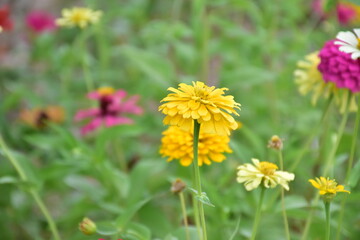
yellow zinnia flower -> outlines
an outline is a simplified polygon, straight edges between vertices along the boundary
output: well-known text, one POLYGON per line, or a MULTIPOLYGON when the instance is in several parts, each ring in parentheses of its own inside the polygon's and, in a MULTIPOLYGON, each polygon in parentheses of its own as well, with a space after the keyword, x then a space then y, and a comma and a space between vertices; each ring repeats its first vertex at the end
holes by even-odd
POLYGON ((98 22, 103 12, 99 11, 95 11, 91 9, 87 8, 83 8, 75 7, 71 9, 63 9, 62 12, 62 18, 57 19, 56 22, 57 25, 60 26, 72 27, 77 26, 81 28, 86 28, 89 24, 93 24, 98 22))
POLYGON ((309 181, 312 185, 314 187, 318 189, 319 189, 319 191, 320 195, 324 195, 326 198, 331 200, 336 194, 338 192, 343 192, 350 193, 350 191, 344 190, 344 186, 342 185, 338 185, 334 179, 332 180, 328 179, 330 178, 321 177, 319 178, 315 178, 315 180, 311 179, 309 179, 309 181))
POLYGON ((201 82, 193 82, 192 86, 183 83, 179 84, 179 89, 171 88, 167 89, 172 92, 160 102, 165 102, 159 107, 159 111, 167 115, 164 120, 164 124, 180 126, 184 131, 191 131, 193 124, 193 120, 197 120, 201 127, 203 133, 212 133, 222 135, 230 135, 230 129, 234 130, 237 129, 238 125, 234 118, 230 114, 240 115, 234 110, 239 108, 240 104, 235 102, 233 96, 223 96, 225 90, 229 90, 226 88, 215 88, 214 86, 210 87, 201 82))
POLYGON ((289 190, 288 182, 294 180, 295 174, 283 171, 277 171, 278 166, 272 163, 265 161, 261 162, 257 159, 253 158, 252 160, 253 164, 244 164, 238 167, 237 180, 240 183, 244 183, 246 190, 250 191, 258 187, 262 182, 265 188, 274 188, 279 184, 287 190, 289 190))
MULTIPOLYGON (((340 112, 343 113, 346 107, 349 92, 345 89, 341 89, 336 87, 334 83, 330 82, 326 82, 323 80, 321 72, 317 69, 320 62, 320 59, 317 52, 313 52, 305 57, 305 62, 303 59, 297 63, 298 69, 294 73, 295 79, 295 83, 298 85, 300 94, 305 95, 312 92, 312 97, 311 101, 313 105, 316 105, 318 99, 322 96, 326 99, 333 95, 335 102, 340 108, 340 112)), ((350 111, 356 112, 358 108, 356 102, 354 93, 350 100, 350 111)))
MULTIPOLYGON (((168 161, 172 161, 174 159, 179 159, 182 166, 188 166, 192 163, 193 159, 193 134, 187 131, 185 131, 176 126, 171 126, 163 132, 162 144, 160 150, 160 154, 164 157, 168 157, 168 161)), ((231 153, 232 151, 228 145, 230 138, 226 135, 221 136, 216 134, 210 134, 204 133, 200 129, 198 156, 198 165, 201 166, 205 163, 205 164, 210 165, 212 161, 217 162, 222 162, 227 158, 222 154, 226 152, 231 153)))

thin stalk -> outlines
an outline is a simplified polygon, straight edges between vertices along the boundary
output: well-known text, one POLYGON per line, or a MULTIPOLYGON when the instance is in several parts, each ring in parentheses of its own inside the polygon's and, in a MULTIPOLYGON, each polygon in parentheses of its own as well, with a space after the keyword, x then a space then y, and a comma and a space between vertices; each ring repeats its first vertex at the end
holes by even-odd
MULTIPOLYGON (((309 150, 314 138, 318 133, 323 125, 330 111, 330 107, 332 102, 333 102, 333 97, 331 96, 328 100, 324 109, 320 120, 309 136, 300 152, 289 169, 290 172, 293 172, 297 167, 299 163, 300 163, 304 156, 309 150)), ((278 199, 280 192, 281 194, 280 189, 275 191, 275 193, 268 202, 267 200, 267 206, 272 206, 276 199, 278 199)))
POLYGON ((251 238, 251 240, 255 240, 259 223, 260 222, 261 212, 262 205, 265 191, 265 187, 261 187, 261 191, 258 206, 256 211, 255 220, 254 218, 254 223, 251 238))
POLYGON ((83 74, 88 92, 90 92, 94 90, 94 87, 89 68, 87 59, 89 59, 85 56, 87 56, 87 50, 86 45, 87 47, 86 40, 86 32, 84 31, 82 31, 79 37, 80 38, 78 44, 80 45, 79 47, 82 51, 81 61, 82 71, 83 69, 83 74))
POLYGON ((194 194, 192 199, 193 201, 193 208, 195 223, 197 230, 198 235, 198 239, 200 240, 202 235, 201 226, 201 224, 199 214, 198 200, 197 200, 195 195, 194 194))
MULTIPOLYGON (((335 143, 329 154, 323 171, 322 176, 327 176, 330 169, 331 164, 333 164, 334 158, 341 140, 346 124, 348 118, 349 108, 350 98, 350 94, 349 96, 346 108, 341 121, 340 125, 338 129, 336 142, 335 143)), ((311 210, 307 219, 301 240, 306 240, 307 238, 308 233, 312 220, 313 214, 313 210, 311 210)), ((317 203, 319 199, 319 195, 315 198, 314 202, 314 206, 317 203)))
MULTIPOLYGON (((355 124, 353 134, 351 147, 347 170, 345 178, 345 182, 347 183, 350 175, 353 164, 354 159, 356 150, 357 140, 359 127, 360 119, 360 96, 358 96, 358 110, 356 116, 355 124)), ((347 197, 344 197, 341 203, 340 213, 339 215, 337 227, 336 239, 339 240, 340 238, 343 221, 345 205, 346 205, 347 197)))
POLYGON ((326 201, 324 201, 325 208, 326 222, 326 229, 325 240, 329 240, 330 238, 330 202, 326 201))
POLYGON ((184 222, 186 233, 186 239, 189 240, 190 240, 190 236, 188 226, 188 224, 186 210, 186 205, 183 192, 181 191, 179 194, 180 201, 181 205, 182 211, 184 222))
MULTIPOLYGON (((194 124, 193 143, 193 153, 194 157, 193 162, 194 171, 195 185, 195 189, 197 192, 197 196, 201 196, 202 192, 201 187, 201 182, 199 166, 198 161, 198 146, 200 130, 200 124, 196 121, 198 120, 194 120, 194 124)), ((200 220, 202 229, 202 238, 203 240, 207 240, 206 224, 205 219, 203 207, 203 203, 197 199, 196 200, 198 203, 198 213, 196 213, 200 216, 200 220)))
MULTIPOLYGON (((290 234, 289 227, 286 210, 285 205, 284 193, 284 189, 282 187, 281 190, 281 198, 282 212, 284 224, 285 231, 286 237, 287 240, 290 240, 290 234)), ((278 149, 278 154, 280 165, 280 169, 282 170, 284 169, 283 162, 283 157, 281 149, 279 151, 278 149)))
MULTIPOLYGON (((31 195, 34 199, 39 208, 46 219, 48 223, 51 232, 55 240, 60 240, 60 236, 58 232, 57 227, 48 210, 38 194, 34 189, 29 190, 29 191, 31 195)), ((22 181, 28 181, 28 178, 25 172, 22 168, 18 161, 11 153, 3 140, 1 136, 0 137, 0 146, 2 150, 3 150, 5 155, 18 173, 22 181)))

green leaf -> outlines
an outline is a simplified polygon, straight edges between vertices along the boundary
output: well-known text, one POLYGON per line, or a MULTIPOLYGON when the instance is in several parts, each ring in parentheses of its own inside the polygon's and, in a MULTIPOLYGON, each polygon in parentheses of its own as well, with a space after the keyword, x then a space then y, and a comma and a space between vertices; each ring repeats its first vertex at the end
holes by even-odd
POLYGON ((357 161, 357 162, 353 168, 351 170, 350 176, 347 184, 352 188, 353 188, 358 184, 360 176, 360 161, 357 161))
POLYGON ((195 194, 195 199, 196 199, 206 205, 213 207, 214 207, 216 206, 212 204, 206 193, 207 192, 203 192, 199 195, 197 190, 196 190, 192 188, 188 188, 189 190, 195 194))
POLYGON ((118 228, 116 228, 115 224, 112 222, 97 222, 96 225, 97 225, 97 229, 96 231, 97 233, 102 235, 109 236, 117 234, 120 232, 118 228))
POLYGON ((147 203, 151 200, 152 197, 149 197, 127 208, 125 212, 116 220, 116 224, 120 229, 124 229, 133 216, 147 203))
POLYGON ((126 239, 130 238, 134 238, 134 240, 150 240, 151 236, 151 231, 146 226, 136 223, 130 223, 126 231, 126 239))

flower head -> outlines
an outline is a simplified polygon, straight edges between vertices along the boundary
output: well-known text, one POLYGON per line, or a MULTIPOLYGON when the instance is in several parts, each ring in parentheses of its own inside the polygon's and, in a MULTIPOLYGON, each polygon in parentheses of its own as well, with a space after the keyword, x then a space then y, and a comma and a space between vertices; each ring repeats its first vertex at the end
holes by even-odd
POLYGON ((273 135, 269 141, 268 143, 268 147, 276 150, 282 150, 283 146, 283 141, 279 136, 275 135, 273 135))
MULTIPOLYGON (((320 62, 320 57, 318 56, 318 52, 313 52, 305 57, 305 60, 298 61, 297 68, 294 73, 295 79, 295 83, 298 85, 300 94, 305 95, 312 92, 312 97, 311 101, 314 106, 320 97, 328 98, 332 95, 335 99, 335 103, 340 106, 340 111, 342 114, 345 110, 347 104, 349 92, 345 89, 341 89, 337 87, 333 82, 324 81, 323 77, 321 73, 318 69, 320 62)), ((357 106, 354 95, 352 95, 350 103, 349 111, 357 111, 357 106)))
POLYGON ((235 111, 239 108, 240 104, 235 102, 233 96, 223 96, 224 92, 229 89, 223 88, 208 87, 203 82, 193 82, 192 86, 183 83, 179 84, 179 89, 171 88, 167 89, 172 92, 160 102, 165 102, 159 108, 166 116, 164 120, 164 124, 178 126, 189 132, 193 125, 193 121, 196 120, 201 124, 202 133, 215 133, 219 135, 230 135, 230 129, 234 130, 237 129, 238 125, 234 118, 230 114, 240 115, 235 111))
POLYGON ((62 18, 57 19, 55 23, 59 26, 73 27, 76 26, 82 28, 84 28, 91 24, 94 24, 98 22, 103 12, 99 11, 95 11, 89 8, 85 8, 75 7, 71 9, 63 9, 62 12, 62 18))
POLYGON ((253 164, 244 164, 238 167, 237 180, 240 183, 244 183, 246 190, 250 191, 256 188, 262 183, 266 188, 274 188, 279 184, 287 190, 289 190, 288 182, 294 180, 295 174, 283 171, 277 171, 278 166, 272 163, 265 161, 261 162, 257 159, 252 159, 253 164))
POLYGON ((180 179, 176 179, 172 184, 171 188, 171 192, 174 193, 179 193, 183 191, 186 187, 186 183, 184 182, 180 179))
POLYGON ((13 23, 11 19, 9 17, 9 7, 6 5, 0 8, 0 29, 3 31, 8 31, 13 29, 13 23))
POLYGON ((311 179, 309 179, 309 181, 312 185, 314 187, 318 189, 319 189, 319 194, 323 196, 324 200, 332 200, 333 196, 334 198, 336 194, 338 192, 343 192, 350 193, 350 191, 344 190, 344 186, 342 185, 338 185, 334 179, 332 180, 328 179, 330 178, 321 177, 319 178, 315 178, 315 180, 311 179))
POLYGON ((90 219, 85 217, 79 224, 79 229, 83 234, 87 235, 91 235, 95 233, 96 233, 97 227, 95 223, 90 219))
POLYGON ((351 54, 351 59, 355 60, 359 58, 360 58, 360 29, 353 29, 354 33, 350 31, 343 32, 339 32, 336 37, 337 41, 334 42, 335 45, 340 45, 339 50, 346 53, 351 54))
POLYGON ((40 33, 48 31, 52 31, 56 29, 55 21, 55 17, 50 14, 46 12, 38 11, 34 11, 29 13, 26 17, 26 23, 28 27, 32 30, 37 33, 40 33))
POLYGON ((337 4, 336 13, 337 11, 337 16, 339 23, 343 25, 354 24, 359 24, 360 22, 360 6, 357 5, 347 1, 342 1, 337 4))
MULTIPOLYGON (((180 160, 180 164, 183 166, 188 166, 192 163, 193 159, 193 136, 192 132, 183 130, 176 126, 170 126, 167 130, 163 132, 162 144, 160 150, 160 154, 164 157, 168 157, 168 162, 176 159, 180 160)), ((223 153, 230 153, 233 151, 229 148, 228 144, 230 140, 227 135, 221 135, 204 133, 200 128, 199 144, 199 148, 198 165, 201 166, 205 163, 205 164, 209 165, 213 162, 223 162, 226 158, 223 153)))
POLYGON ((46 127, 47 123, 50 122, 56 123, 60 123, 64 121, 64 110, 62 107, 58 106, 48 106, 44 108, 42 108, 26 109, 21 111, 19 117, 21 121, 34 128, 41 129, 45 127, 46 127))
POLYGON ((75 116, 75 120, 78 121, 90 118, 90 122, 81 129, 81 133, 84 135, 96 129, 104 124, 107 127, 118 125, 127 124, 132 124, 133 120, 124 115, 131 114, 141 115, 143 111, 142 108, 136 105, 139 98, 138 96, 134 96, 130 97, 125 100, 127 94, 124 90, 120 90, 116 91, 112 88, 107 87, 103 87, 98 89, 98 90, 90 93, 86 96, 90 99, 97 100, 99 104, 97 108, 93 108, 85 110, 81 110, 77 112, 75 116))

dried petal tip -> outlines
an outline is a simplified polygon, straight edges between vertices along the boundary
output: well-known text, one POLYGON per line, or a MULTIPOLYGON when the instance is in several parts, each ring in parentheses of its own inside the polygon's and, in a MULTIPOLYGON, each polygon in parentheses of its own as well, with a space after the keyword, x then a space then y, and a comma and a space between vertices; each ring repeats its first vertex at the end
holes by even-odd
POLYGON ((175 183, 174 181, 171 187, 171 192, 176 194, 181 192, 185 189, 186 185, 185 182, 184 182, 180 179, 176 179, 175 183))
POLYGON ((91 235, 95 233, 97 229, 96 224, 90 219, 85 217, 79 224, 79 229, 83 234, 87 235, 91 235))
POLYGON ((268 147, 276 150, 282 150, 283 146, 283 142, 281 138, 276 135, 273 135, 269 141, 268 143, 268 147))

